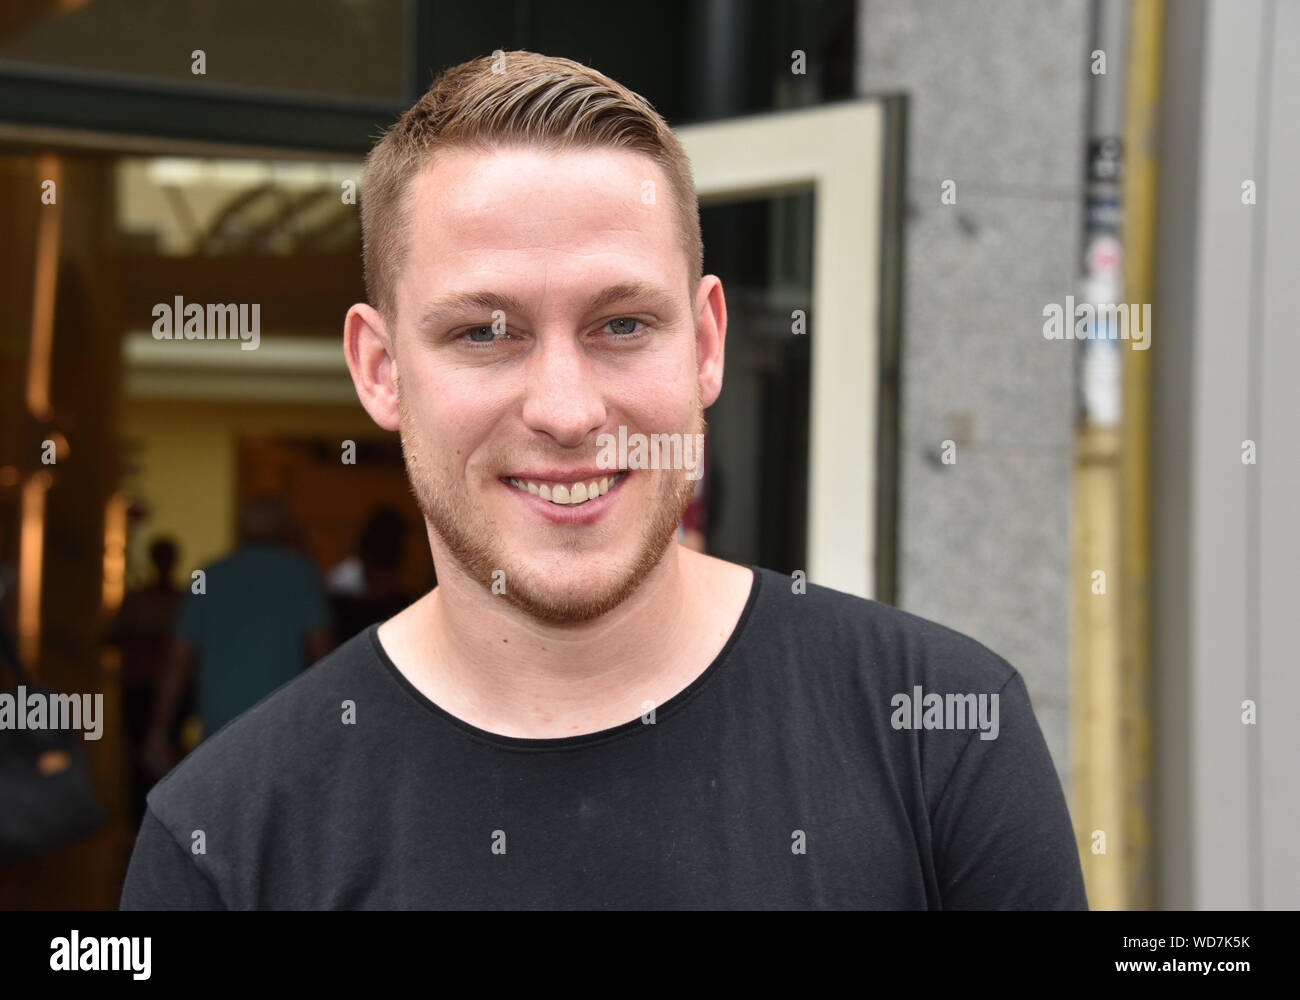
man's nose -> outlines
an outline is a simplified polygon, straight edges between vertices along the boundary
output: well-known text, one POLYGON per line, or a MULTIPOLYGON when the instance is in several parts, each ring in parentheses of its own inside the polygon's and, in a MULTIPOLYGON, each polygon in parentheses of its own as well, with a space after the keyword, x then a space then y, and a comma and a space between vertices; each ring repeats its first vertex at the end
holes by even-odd
POLYGON ((527 427, 547 434, 563 447, 579 447, 593 431, 603 426, 606 418, 605 408, 594 365, 569 332, 543 334, 541 345, 528 361, 523 419, 527 427))

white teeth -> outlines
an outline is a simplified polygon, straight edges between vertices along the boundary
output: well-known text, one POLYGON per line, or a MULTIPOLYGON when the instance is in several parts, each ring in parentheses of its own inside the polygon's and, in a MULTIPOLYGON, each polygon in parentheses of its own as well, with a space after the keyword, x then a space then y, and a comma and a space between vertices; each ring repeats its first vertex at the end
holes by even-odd
POLYGON ((562 505, 576 505, 590 501, 606 494, 619 480, 624 473, 620 473, 612 477, 588 482, 577 482, 569 486, 559 485, 552 487, 548 485, 539 485, 512 477, 508 478, 508 482, 517 488, 545 500, 562 505))

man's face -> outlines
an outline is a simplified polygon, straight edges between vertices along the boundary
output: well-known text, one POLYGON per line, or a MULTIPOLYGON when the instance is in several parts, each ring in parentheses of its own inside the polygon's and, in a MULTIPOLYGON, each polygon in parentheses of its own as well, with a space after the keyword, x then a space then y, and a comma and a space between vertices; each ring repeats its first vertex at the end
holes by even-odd
POLYGON ((408 256, 397 284, 395 347, 401 440, 413 488, 438 541, 469 574, 536 619, 552 623, 587 621, 622 603, 656 565, 671 541, 695 482, 680 470, 634 468, 619 475, 597 463, 601 434, 696 434, 705 429, 696 360, 694 301, 669 187, 661 170, 647 155, 615 150, 547 152, 517 147, 484 152, 444 151, 415 179, 407 198, 411 224, 408 256), (604 493, 583 503, 555 503, 557 496, 594 495, 593 484, 604 493))

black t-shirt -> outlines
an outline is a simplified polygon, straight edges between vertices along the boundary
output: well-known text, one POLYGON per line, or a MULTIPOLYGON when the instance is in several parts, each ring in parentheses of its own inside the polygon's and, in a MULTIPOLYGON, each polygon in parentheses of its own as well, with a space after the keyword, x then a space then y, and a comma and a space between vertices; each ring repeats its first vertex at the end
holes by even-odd
POLYGON ((123 909, 222 908, 707 908, 1086 909, 1081 869, 1064 797, 1021 677, 1008 663, 970 638, 890 607, 810 584, 806 590, 776 572, 756 568, 754 586, 736 629, 714 662, 688 687, 646 715, 602 732, 552 740, 494 735, 456 719, 417 691, 386 656, 373 625, 205 741, 152 790, 123 891, 123 909))

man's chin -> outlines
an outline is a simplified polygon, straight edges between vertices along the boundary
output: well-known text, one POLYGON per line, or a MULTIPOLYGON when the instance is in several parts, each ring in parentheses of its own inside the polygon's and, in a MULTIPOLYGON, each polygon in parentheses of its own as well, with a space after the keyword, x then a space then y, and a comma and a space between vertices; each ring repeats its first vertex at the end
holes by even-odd
POLYGON ((494 592, 514 607, 536 621, 550 625, 575 625, 594 620, 614 610, 632 596, 663 557, 666 545, 656 553, 643 553, 640 558, 624 556, 619 558, 603 555, 577 555, 539 567, 519 570, 494 592))

